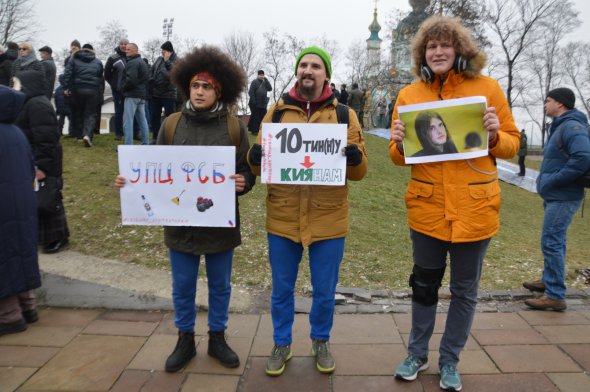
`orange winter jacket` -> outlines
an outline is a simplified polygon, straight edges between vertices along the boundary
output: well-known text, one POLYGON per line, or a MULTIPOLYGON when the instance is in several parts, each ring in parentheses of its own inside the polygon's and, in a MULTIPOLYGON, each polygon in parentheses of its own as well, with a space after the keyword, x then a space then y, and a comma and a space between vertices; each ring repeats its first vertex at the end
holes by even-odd
MULTIPOLYGON (((473 96, 486 96, 488 107, 495 107, 500 123, 500 128, 497 136, 489 142, 489 155, 472 159, 419 164, 412 165, 410 182, 407 187, 406 202, 408 213, 408 223, 411 229, 444 241, 459 242, 471 242, 488 238, 496 234, 499 228, 500 189, 495 158, 512 158, 519 149, 520 136, 504 94, 496 80, 482 75, 469 78, 451 71, 442 87, 438 78, 431 84, 422 81, 418 81, 401 90, 393 114, 393 120, 398 119, 398 106, 473 96)), ((391 141, 389 147, 390 156, 395 165, 405 165, 403 152, 398 149, 396 143, 391 141)))
MULTIPOLYGON (((341 186, 301 185, 284 185, 268 184, 266 203, 267 212, 266 229, 270 233, 287 238, 295 242, 300 242, 305 247, 317 241, 343 237, 348 233, 348 185, 341 186)), ((298 103, 291 101, 285 96, 272 106, 261 123, 271 123, 274 110, 285 111, 281 119, 281 123, 338 123, 335 108, 337 100, 332 98, 326 102, 307 119, 307 114, 298 103)), ((362 179, 365 175, 367 170, 367 160, 363 133, 355 112, 349 108, 349 119, 347 144, 356 144, 363 154, 362 162, 357 166, 347 166, 346 173, 347 180, 357 181, 362 179)), ((260 166, 251 165, 252 173, 260 175, 260 166)), ((260 144, 262 134, 260 131, 256 143, 260 144)))

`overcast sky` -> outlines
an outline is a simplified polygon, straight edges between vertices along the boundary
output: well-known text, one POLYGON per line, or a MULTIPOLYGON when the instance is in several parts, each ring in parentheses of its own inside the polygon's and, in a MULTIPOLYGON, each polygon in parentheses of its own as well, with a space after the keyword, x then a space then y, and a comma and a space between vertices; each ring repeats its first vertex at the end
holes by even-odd
MULTIPOLYGON (((162 36, 162 23, 164 18, 174 18, 173 33, 181 37, 193 37, 210 44, 221 44, 224 36, 232 31, 247 31, 253 33, 262 45, 262 34, 275 27, 282 31, 296 36, 307 41, 323 35, 338 42, 341 50, 345 53, 351 43, 360 40, 365 41, 369 36, 368 27, 373 18, 374 0, 298 0, 294 1, 268 0, 215 0, 211 1, 169 0, 160 1, 142 0, 38 0, 37 14, 42 30, 34 43, 36 47, 48 45, 57 51, 68 46, 74 38, 83 43, 97 41, 99 37, 97 27, 106 25, 108 21, 117 20, 128 30, 128 39, 140 45, 149 38, 162 36)), ((406 11, 412 10, 407 0, 378 0, 379 21, 383 28, 380 37, 385 40, 386 17, 395 9, 406 11)), ((586 0, 574 0, 583 24, 572 39, 590 39, 590 2, 586 0)), ((345 61, 343 53, 334 68, 334 78, 339 81, 338 75, 344 72, 345 61)))

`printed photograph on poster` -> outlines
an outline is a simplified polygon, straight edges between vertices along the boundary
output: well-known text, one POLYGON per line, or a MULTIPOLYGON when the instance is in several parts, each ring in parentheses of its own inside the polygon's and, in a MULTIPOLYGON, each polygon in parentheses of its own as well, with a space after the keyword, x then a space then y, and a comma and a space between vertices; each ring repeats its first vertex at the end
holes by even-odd
POLYGON ((482 96, 476 96, 463 98, 408 105, 398 106, 399 119, 405 123, 405 135, 403 143, 406 163, 412 164, 464 159, 486 156, 488 152, 488 133, 483 124, 483 116, 487 106, 487 99, 482 96))
POLYGON ((235 180, 229 177, 235 173, 235 146, 162 146, 118 145, 119 174, 126 178, 126 185, 120 189, 122 221, 122 225, 229 227, 234 227, 236 223, 235 180))
POLYGON ((261 149, 263 153, 261 165, 261 182, 269 184, 320 185, 340 186, 345 184, 346 176, 346 159, 343 153, 347 140, 347 128, 345 124, 276 123, 262 123, 261 149))

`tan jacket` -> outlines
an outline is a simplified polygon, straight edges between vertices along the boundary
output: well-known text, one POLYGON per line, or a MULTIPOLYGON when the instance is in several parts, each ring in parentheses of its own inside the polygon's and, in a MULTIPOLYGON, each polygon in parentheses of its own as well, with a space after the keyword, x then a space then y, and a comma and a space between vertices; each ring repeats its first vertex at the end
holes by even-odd
MULTIPOLYGON (((317 241, 343 237, 348 233, 348 185, 341 186, 301 185, 276 185, 268 184, 267 189, 267 197, 266 201, 267 211, 266 229, 270 233, 287 238, 295 242, 300 242, 305 247, 317 241)), ((271 107, 262 122, 271 123, 273 112, 278 109, 285 112, 280 122, 284 123, 337 123, 337 119, 335 107, 337 100, 331 99, 315 112, 308 121, 306 113, 297 102, 285 96, 276 104, 271 107)), ((367 170, 367 159, 363 133, 354 110, 349 109, 348 139, 346 144, 356 144, 363 153, 362 162, 357 166, 347 166, 346 176, 347 180, 357 181, 362 179, 365 175, 367 170)), ((260 166, 251 165, 252 171, 255 175, 260 175, 260 166)), ((256 143, 260 144, 261 140, 260 132, 256 143)))

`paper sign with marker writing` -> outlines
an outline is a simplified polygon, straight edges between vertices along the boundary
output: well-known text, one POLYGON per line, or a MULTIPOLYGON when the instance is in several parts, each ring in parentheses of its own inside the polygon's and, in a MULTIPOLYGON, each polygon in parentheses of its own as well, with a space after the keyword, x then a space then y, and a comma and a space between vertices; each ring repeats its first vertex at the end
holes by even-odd
POLYGON ((276 123, 263 123, 262 128, 261 146, 263 153, 261 167, 261 183, 276 184, 317 185, 344 185, 346 177, 346 159, 342 152, 347 143, 347 128, 345 124, 276 123))
POLYGON ((236 222, 235 187, 235 180, 229 177, 235 173, 235 146, 142 146, 118 145, 119 173, 126 178, 126 184, 120 191, 121 200, 122 224, 127 225, 203 226, 208 227, 234 227, 236 222))

